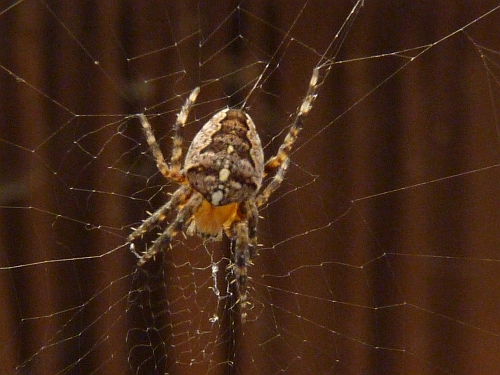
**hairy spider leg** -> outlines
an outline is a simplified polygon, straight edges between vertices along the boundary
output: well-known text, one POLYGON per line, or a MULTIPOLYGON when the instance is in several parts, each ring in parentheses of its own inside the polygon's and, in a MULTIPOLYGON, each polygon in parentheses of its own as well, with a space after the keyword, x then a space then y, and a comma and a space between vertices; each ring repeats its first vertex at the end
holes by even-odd
POLYGON ((180 205, 183 205, 189 198, 192 193, 192 189, 187 185, 182 185, 178 190, 174 192, 168 202, 167 202, 161 207, 157 210, 148 218, 142 222, 142 224, 129 235, 127 240, 130 242, 141 236, 150 230, 155 226, 159 224, 165 220, 169 212, 180 205))
POLYGON ((154 135, 151 125, 144 114, 138 114, 146 137, 147 142, 156 161, 157 166, 160 171, 167 179, 171 179, 179 183, 183 183, 185 180, 185 176, 181 171, 182 165, 181 166, 183 135, 182 131, 187 121, 190 110, 195 102, 200 90, 197 86, 190 94, 177 116, 176 122, 173 127, 174 132, 170 168, 166 162, 162 152, 154 135))
POLYGON ((258 214, 257 206, 252 202, 246 202, 241 204, 240 209, 245 217, 245 220, 235 221, 230 228, 230 232, 234 248, 233 260, 229 267, 232 271, 234 278, 232 282, 236 285, 236 293, 238 298, 234 305, 239 305, 241 321, 244 323, 247 317, 247 307, 249 303, 247 296, 247 282, 248 278, 247 273, 248 266, 253 264, 252 259, 256 254, 256 248, 257 244, 256 233, 258 214))
POLYGON ((176 181, 180 179, 185 180, 185 175, 181 172, 182 166, 181 161, 182 155, 183 129, 187 121, 188 116, 191 109, 200 91, 200 87, 195 87, 197 88, 193 89, 178 115, 175 123, 173 128, 174 132, 173 140, 170 172, 172 177, 170 177, 176 181))
POLYGON ((314 68, 309 84, 308 90, 304 99, 299 108, 299 110, 290 129, 276 155, 272 157, 266 162, 264 171, 266 175, 281 165, 288 156, 292 147, 295 142, 300 131, 302 130, 303 118, 308 115, 312 107, 312 104, 316 97, 316 91, 318 83, 319 73, 319 68, 314 68))
POLYGON ((185 206, 180 211, 175 219, 153 243, 151 247, 142 255, 137 264, 140 268, 142 266, 167 246, 175 235, 184 227, 186 222, 192 217, 194 213, 201 205, 204 197, 198 193, 194 193, 189 199, 185 206))
POLYGON ((282 183, 290 162, 290 158, 286 157, 278 168, 276 173, 271 180, 265 187, 262 191, 256 198, 255 201, 258 208, 266 204, 270 196, 280 187, 282 183))
POLYGON ((276 174, 272 180, 256 198, 257 206, 259 207, 265 204, 270 196, 280 187, 289 164, 289 155, 293 145, 297 139, 298 135, 302 129, 303 120, 309 113, 316 96, 316 92, 318 84, 319 74, 319 68, 316 67, 313 71, 309 84, 307 93, 299 108, 298 112, 291 127, 279 149, 276 155, 271 157, 266 163, 264 169, 265 175, 277 169, 276 174))

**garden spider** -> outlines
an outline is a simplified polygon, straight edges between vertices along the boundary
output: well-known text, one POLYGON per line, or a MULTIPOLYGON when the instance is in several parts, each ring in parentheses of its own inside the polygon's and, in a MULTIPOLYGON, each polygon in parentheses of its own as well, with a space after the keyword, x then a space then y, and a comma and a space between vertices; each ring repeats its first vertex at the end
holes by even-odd
POLYGON ((272 193, 278 189, 282 182, 289 163, 288 156, 302 126, 302 120, 309 112, 316 96, 319 74, 319 68, 314 68, 307 93, 301 104, 291 127, 276 155, 272 157, 265 163, 263 150, 255 125, 249 115, 241 109, 224 109, 218 112, 201 128, 192 141, 182 166, 182 130, 187 120, 189 112, 201 90, 197 87, 192 91, 178 115, 174 127, 172 153, 169 165, 165 160, 148 121, 144 113, 139 116, 149 147, 156 161, 158 169, 166 179, 177 183, 181 186, 172 194, 171 198, 129 235, 128 240, 131 250, 139 259, 137 265, 142 266, 170 244, 172 239, 179 231, 186 229, 187 234, 197 234, 204 238, 220 238, 223 232, 230 238, 233 250, 231 263, 228 268, 232 273, 242 322, 246 321, 247 292, 247 267, 252 264, 252 258, 256 256, 257 236, 258 208, 265 204, 272 193), (143 254, 136 253, 133 241, 164 221, 169 213, 177 209, 177 215, 174 219, 143 254), (275 170, 275 175, 267 185, 261 189, 262 179, 275 170))

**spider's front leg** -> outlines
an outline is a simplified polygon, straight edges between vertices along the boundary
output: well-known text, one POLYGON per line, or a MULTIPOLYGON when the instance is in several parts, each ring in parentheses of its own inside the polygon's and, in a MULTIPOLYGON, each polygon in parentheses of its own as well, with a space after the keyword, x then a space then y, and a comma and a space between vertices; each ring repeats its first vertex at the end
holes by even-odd
POLYGON ((254 202, 246 202, 240 206, 241 214, 247 219, 239 221, 233 223, 230 229, 234 247, 234 257, 231 267, 234 277, 233 283, 236 285, 237 300, 240 310, 241 321, 245 323, 247 315, 247 286, 248 276, 247 274, 248 266, 252 264, 252 258, 257 254, 256 249, 257 243, 256 232, 258 216, 257 208, 254 202))
POLYGON ((200 193, 194 193, 189 199, 184 207, 180 210, 175 219, 155 241, 153 241, 152 246, 142 255, 137 264, 140 267, 156 256, 155 255, 159 252, 165 249, 166 246, 170 245, 172 239, 185 225, 188 220, 189 220, 202 204, 203 198, 200 193))

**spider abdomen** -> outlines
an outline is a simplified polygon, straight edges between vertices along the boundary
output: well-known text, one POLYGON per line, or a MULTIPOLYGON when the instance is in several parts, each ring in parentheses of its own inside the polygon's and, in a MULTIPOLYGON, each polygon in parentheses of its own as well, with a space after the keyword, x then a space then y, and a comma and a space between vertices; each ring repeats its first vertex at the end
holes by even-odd
POLYGON ((243 202, 255 196, 261 185, 263 176, 264 164, 264 157, 261 142, 252 119, 243 110, 225 109, 216 114, 202 127, 193 140, 186 156, 184 168, 185 173, 191 187, 202 194, 207 201, 215 206, 222 206, 233 203, 243 202))

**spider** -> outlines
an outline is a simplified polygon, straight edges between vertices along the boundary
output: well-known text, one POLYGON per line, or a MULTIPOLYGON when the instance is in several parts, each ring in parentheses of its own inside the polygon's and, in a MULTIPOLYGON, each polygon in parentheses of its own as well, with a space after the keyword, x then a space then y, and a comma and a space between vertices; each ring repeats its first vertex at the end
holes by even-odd
POLYGON ((185 229, 188 235, 198 234, 202 238, 220 238, 224 232, 232 242, 232 258, 228 267, 232 274, 232 281, 236 286, 236 305, 240 305, 240 316, 242 323, 246 320, 248 268, 257 253, 257 236, 258 208, 265 205, 272 193, 280 187, 289 163, 289 153, 302 127, 303 118, 308 114, 316 97, 319 74, 319 69, 315 68, 310 79, 307 93, 300 106, 288 133, 276 154, 264 162, 264 153, 256 127, 250 116, 244 110, 227 108, 219 111, 201 128, 192 141, 182 164, 182 130, 200 91, 199 86, 192 91, 178 114, 173 128, 174 132, 170 163, 167 163, 156 140, 151 126, 144 114, 138 114, 149 147, 156 161, 158 169, 165 178, 180 185, 167 202, 153 213, 127 237, 131 250, 138 258, 138 267, 144 265, 167 247, 178 232, 185 229), (166 220, 168 213, 177 210, 177 215, 144 253, 136 253, 133 241, 166 220), (274 170, 274 176, 266 186, 262 186, 262 180, 274 170))

